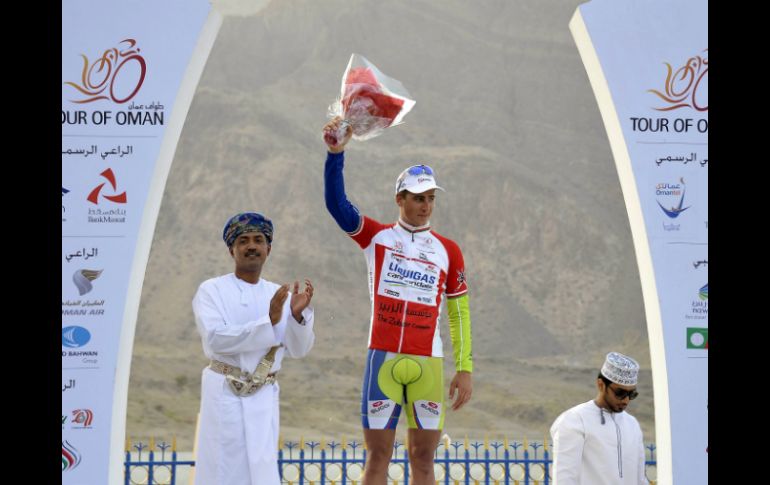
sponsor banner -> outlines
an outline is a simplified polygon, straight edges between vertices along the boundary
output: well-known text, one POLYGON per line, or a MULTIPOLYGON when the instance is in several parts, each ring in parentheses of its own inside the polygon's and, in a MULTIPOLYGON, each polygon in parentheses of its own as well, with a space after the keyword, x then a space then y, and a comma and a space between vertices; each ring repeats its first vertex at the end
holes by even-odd
POLYGON ((122 468, 130 356, 141 287, 163 189, 186 113, 221 20, 206 0, 170 0, 163 2, 102 2, 94 0, 69 0, 62 4, 62 74, 61 87, 62 155, 62 484, 67 485, 113 485, 124 482, 122 468))
POLYGON ((683 0, 673 3, 660 0, 637 2, 630 0, 594 0, 579 6, 569 25, 585 66, 605 124, 628 211, 645 302, 655 400, 658 484, 708 484, 708 418, 707 414, 708 374, 708 9, 706 0, 683 0))

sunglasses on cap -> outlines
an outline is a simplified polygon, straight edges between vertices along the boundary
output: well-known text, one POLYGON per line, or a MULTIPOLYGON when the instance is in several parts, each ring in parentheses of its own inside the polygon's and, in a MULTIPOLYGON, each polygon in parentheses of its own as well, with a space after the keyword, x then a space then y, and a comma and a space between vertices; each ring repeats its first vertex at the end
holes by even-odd
POLYGON ((640 394, 635 390, 626 390, 613 388, 608 385, 608 389, 612 390, 614 394, 617 398, 621 400, 627 397, 631 400, 634 400, 640 394))
POLYGON ((421 164, 422 165, 417 165, 409 168, 408 171, 409 174, 414 176, 422 174, 433 175, 434 173, 432 169, 429 166, 421 164))

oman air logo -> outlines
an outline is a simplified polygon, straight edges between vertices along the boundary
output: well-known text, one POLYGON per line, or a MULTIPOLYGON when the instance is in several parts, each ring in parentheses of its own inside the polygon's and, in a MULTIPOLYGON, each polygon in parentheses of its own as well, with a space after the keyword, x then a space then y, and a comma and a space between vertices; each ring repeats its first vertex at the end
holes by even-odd
POLYGON ((699 292, 699 296, 700 300, 707 301, 708 299, 708 284, 707 284, 700 288, 699 292))
POLYGON ((73 418, 72 419, 72 423, 76 424, 83 427, 90 427, 92 423, 93 419, 93 412, 89 409, 79 409, 72 411, 73 418))
POLYGON ((655 94, 662 102, 663 106, 653 108, 659 111, 669 111, 682 108, 691 108, 701 112, 708 111, 708 59, 707 55, 708 49, 705 49, 702 54, 689 58, 682 66, 675 70, 669 63, 665 62, 667 73, 664 85, 663 92, 650 88, 648 92, 655 94))
POLYGON ((687 349, 699 349, 708 350, 708 328, 687 328, 687 349))
POLYGON ((680 178, 680 184, 660 183, 656 185, 656 196, 679 197, 678 205, 667 208, 658 200, 656 200, 663 212, 671 219, 677 218, 679 215, 690 207, 683 207, 685 194, 685 183, 683 178, 680 178))
POLYGON ((91 333, 86 329, 79 326, 70 326, 62 328, 62 347, 73 348, 77 348, 85 346, 91 340, 91 333))
MULTIPOLYGON (((106 182, 103 182, 91 191, 87 198, 88 201, 98 205, 98 200, 100 193, 106 182)), ((114 174, 110 168, 108 168, 100 174, 103 177, 112 185, 113 192, 117 191, 117 186, 114 174)), ((127 198, 125 190, 124 192, 114 195, 101 195, 106 199, 116 203, 127 203, 127 198)))
POLYGON ((75 468, 80 464, 82 457, 80 453, 72 444, 67 441, 62 441, 62 471, 67 471, 71 470, 75 468))
POLYGON ((84 62, 80 83, 67 82, 63 84, 73 87, 78 93, 78 99, 69 99, 75 103, 82 104, 104 99, 120 104, 127 102, 137 94, 143 84, 146 73, 146 64, 144 58, 139 54, 140 48, 135 48, 136 40, 128 38, 121 41, 117 47, 105 50, 101 56, 92 63, 85 54, 80 54, 84 62))
POLYGON ((103 270, 98 270, 80 269, 75 272, 73 276, 73 281, 77 288, 81 296, 90 292, 93 288, 91 282, 98 278, 101 274, 103 270))

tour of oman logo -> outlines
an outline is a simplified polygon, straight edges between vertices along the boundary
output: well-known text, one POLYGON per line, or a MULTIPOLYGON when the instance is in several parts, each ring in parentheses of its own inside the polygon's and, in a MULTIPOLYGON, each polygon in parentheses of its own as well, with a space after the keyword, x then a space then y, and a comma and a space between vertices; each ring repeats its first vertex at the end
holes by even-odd
POLYGON ((664 106, 653 108, 659 111, 669 111, 689 107, 701 112, 708 111, 708 49, 705 49, 702 54, 691 57, 682 66, 675 70, 668 62, 663 63, 668 67, 663 92, 653 89, 647 90, 657 96, 664 102, 664 106))
POLYGON ((82 457, 80 453, 72 444, 65 440, 66 441, 62 441, 62 471, 67 471, 71 470, 75 468, 80 464, 82 457))
POLYGON ((74 88, 82 95, 82 99, 70 99, 75 103, 82 104, 104 99, 120 104, 125 103, 136 95, 144 82, 147 69, 145 59, 139 54, 140 48, 135 48, 136 40, 129 38, 121 41, 118 46, 105 50, 101 57, 92 62, 84 54, 80 54, 84 61, 80 83, 68 82, 63 83, 74 88))
MULTIPOLYGON (((102 189, 106 182, 103 182, 91 191, 87 198, 88 201, 94 204, 98 204, 98 198, 102 189)), ((117 190, 116 180, 114 174, 110 168, 108 168, 100 174, 103 177, 111 184, 113 191, 117 190)), ((104 198, 116 203, 127 203, 127 198, 125 190, 124 192, 114 195, 103 195, 104 198)))

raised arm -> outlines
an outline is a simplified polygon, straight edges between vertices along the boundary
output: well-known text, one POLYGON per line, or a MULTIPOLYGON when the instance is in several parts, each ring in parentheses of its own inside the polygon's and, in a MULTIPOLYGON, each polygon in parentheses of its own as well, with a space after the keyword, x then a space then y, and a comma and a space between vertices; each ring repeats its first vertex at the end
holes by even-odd
MULTIPOLYGON (((325 199, 327 209, 341 228, 348 233, 354 232, 360 226, 361 218, 358 209, 346 198, 343 173, 344 161, 344 148, 352 134, 352 128, 348 127, 348 134, 336 145, 331 144, 327 141, 328 150, 324 173, 325 199)), ((323 130, 325 134, 338 128, 340 121, 339 117, 326 124, 323 130)))

